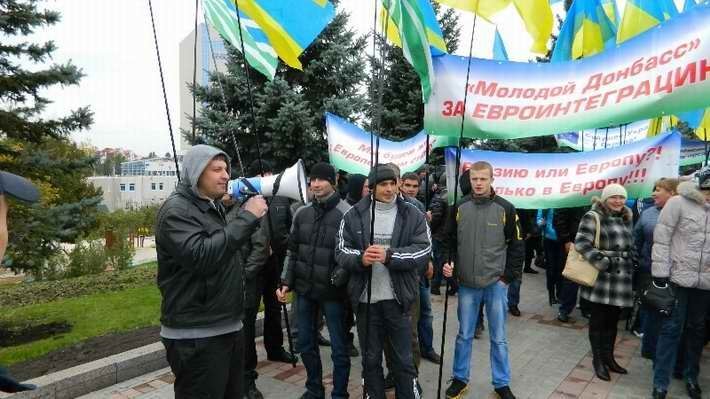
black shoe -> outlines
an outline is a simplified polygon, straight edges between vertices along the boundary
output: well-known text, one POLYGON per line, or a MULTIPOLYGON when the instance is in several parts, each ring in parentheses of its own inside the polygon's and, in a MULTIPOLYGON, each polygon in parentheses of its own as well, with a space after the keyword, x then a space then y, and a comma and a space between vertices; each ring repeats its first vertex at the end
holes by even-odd
POLYGON ((332 343, 321 334, 319 332, 318 339, 318 345, 321 346, 330 347, 332 343))
POLYGON ((512 316, 519 317, 521 316, 521 313, 517 305, 513 305, 509 306, 509 311, 512 316))
POLYGON ((609 371, 614 373, 621 374, 628 374, 628 371, 616 362, 613 355, 615 346, 616 334, 615 331, 610 333, 605 333, 601 336, 602 344, 601 350, 602 358, 609 371))
POLYGON ((508 386, 505 386, 500 388, 496 388, 495 391, 501 399, 514 399, 516 398, 508 386))
POLYGON ((654 360, 655 357, 653 353, 646 351, 641 350, 641 356, 646 359, 653 360, 654 360))
POLYGON ((441 364, 441 357, 433 350, 429 352, 423 352, 422 354, 422 358, 426 359, 437 365, 441 364))
POLYGON ((296 363, 298 360, 296 356, 288 352, 282 348, 279 349, 281 350, 277 350, 276 353, 267 354, 267 359, 270 361, 287 363, 292 364, 296 363))
POLYGON ((482 327, 477 327, 474 332, 474 339, 480 339, 482 335, 484 328, 482 327))
POLYGON ((655 399, 665 399, 666 397, 667 392, 666 391, 662 391, 655 388, 654 389, 652 393, 652 398, 655 399))
POLYGON ((434 295, 441 295, 440 288, 441 287, 432 285, 431 288, 431 294, 434 295))
POLYGON ((605 347, 603 340, 606 338, 601 333, 590 331, 589 336, 593 358, 592 366, 596 375, 600 380, 606 381, 610 381, 610 377, 609 370, 604 360, 604 356, 603 352, 605 347))
POLYGON ((392 373, 388 373, 384 380, 384 389, 386 390, 390 390, 395 388, 395 383, 394 376, 392 373))
POLYGON ((557 317, 557 320, 563 323, 569 323, 573 322, 572 318, 567 314, 563 313, 559 313, 557 317))
POLYGON ((446 399, 457 399, 462 398, 464 393, 468 390, 467 384, 457 379, 453 379, 446 391, 446 399))
POLYGON ((582 316, 587 319, 590 319, 591 315, 591 312, 589 311, 581 311, 582 316))
POLYGON ((702 395, 702 391, 698 384, 696 383, 691 382, 687 382, 686 387, 688 395, 691 399, 700 399, 702 395))
POLYGON ((539 272, 533 269, 531 268, 533 267, 527 267, 529 268, 524 268, 523 272, 525 273, 534 274, 539 274, 539 272))

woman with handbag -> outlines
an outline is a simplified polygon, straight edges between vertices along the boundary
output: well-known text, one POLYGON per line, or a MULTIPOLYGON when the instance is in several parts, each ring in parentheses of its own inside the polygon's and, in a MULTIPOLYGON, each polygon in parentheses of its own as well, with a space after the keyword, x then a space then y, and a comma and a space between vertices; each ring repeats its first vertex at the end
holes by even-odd
POLYGON ((624 187, 618 184, 610 184, 604 188, 601 199, 594 198, 591 210, 585 214, 581 221, 575 241, 575 249, 589 264, 599 271, 593 286, 581 286, 581 297, 590 302, 591 314, 589 324, 589 336, 593 357, 593 368, 598 378, 605 381, 610 381, 609 371, 625 375, 628 371, 620 366, 615 360, 613 355, 619 317, 622 308, 633 306, 633 295, 632 278, 635 260, 635 252, 632 231, 632 211, 624 205, 628 194, 624 187))
POLYGON ((660 214, 654 233, 654 244, 652 250, 652 271, 654 288, 648 292, 666 291, 668 296, 673 297, 661 321, 654 362, 653 398, 665 398, 670 383, 670 379, 679 349, 684 352, 684 375, 688 396, 692 398, 701 398, 702 394, 698 384, 699 366, 704 340, 705 317, 710 310, 710 169, 705 168, 697 174, 697 181, 682 182, 678 187, 678 195, 668 200, 660 214), (683 347, 679 347, 683 333, 685 337, 683 347))

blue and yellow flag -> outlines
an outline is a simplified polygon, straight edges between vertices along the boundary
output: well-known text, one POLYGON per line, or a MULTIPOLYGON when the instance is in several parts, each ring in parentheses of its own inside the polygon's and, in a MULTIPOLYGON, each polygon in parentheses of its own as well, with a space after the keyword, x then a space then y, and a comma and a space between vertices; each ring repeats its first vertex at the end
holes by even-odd
POLYGON ((278 58, 276 53, 269 43, 263 31, 250 19, 242 12, 237 16, 235 5, 231 0, 204 0, 203 5, 207 21, 216 31, 238 51, 242 50, 241 42, 243 38, 245 52, 244 56, 248 64, 272 81, 274 77, 278 63, 278 58), (241 21, 241 32, 237 31, 237 21, 241 21))
POLYGON ((620 16, 617 5, 615 0, 601 0, 602 6, 606 14, 609 19, 614 25, 617 29, 620 21, 620 16))
POLYGON ((259 26, 268 39, 269 43, 283 61, 293 68, 302 69, 302 65, 298 59, 300 55, 321 32, 335 16, 335 10, 332 4, 325 0, 238 0, 237 4, 239 11, 244 13, 259 26))
POLYGON ((533 39, 532 52, 543 54, 547 52, 547 45, 553 26, 553 15, 549 0, 435 0, 439 3, 447 6, 472 12, 477 14, 490 22, 493 16, 506 8, 512 3, 515 7, 523 22, 527 31, 533 39))
POLYGON ((622 21, 618 31, 617 43, 622 43, 631 38, 679 14, 673 0, 627 0, 622 21))
POLYGON ((577 59, 594 55, 615 44, 616 32, 614 25, 607 15, 600 0, 575 0, 569 10, 560 32, 551 58, 551 62, 559 62, 577 59))
MULTIPOLYGON (((431 55, 436 56, 444 54, 448 52, 438 20, 431 4, 429 0, 418 0, 419 7, 424 19, 426 30, 427 39, 431 48, 431 55)), ((395 45, 401 48, 401 40, 398 29, 390 17, 389 21, 385 22, 388 16, 386 8, 383 7, 380 14, 383 25, 387 25, 387 39, 395 45)))
POLYGON ((508 61, 509 59, 506 48, 498 29, 496 29, 494 41, 493 46, 492 59, 502 61, 508 61))

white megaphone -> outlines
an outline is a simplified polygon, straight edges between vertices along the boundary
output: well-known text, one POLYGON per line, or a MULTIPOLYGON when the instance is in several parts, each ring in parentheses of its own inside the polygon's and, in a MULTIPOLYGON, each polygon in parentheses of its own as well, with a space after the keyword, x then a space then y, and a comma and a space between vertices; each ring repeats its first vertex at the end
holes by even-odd
POLYGON ((241 178, 230 180, 228 184, 228 192, 234 199, 241 200, 247 197, 255 195, 262 195, 266 197, 281 196, 300 201, 305 204, 308 204, 307 185, 307 181, 303 162, 300 158, 294 165, 277 175, 263 177, 241 178))

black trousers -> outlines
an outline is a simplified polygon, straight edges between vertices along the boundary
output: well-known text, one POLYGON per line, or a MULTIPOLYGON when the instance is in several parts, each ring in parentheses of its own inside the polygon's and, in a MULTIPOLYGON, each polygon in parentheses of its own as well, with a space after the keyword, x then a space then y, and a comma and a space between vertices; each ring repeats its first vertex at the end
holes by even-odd
POLYGON ((531 267, 532 262, 536 255, 539 256, 543 253, 542 241, 539 236, 533 236, 526 239, 524 243, 525 247, 525 261, 524 266, 526 269, 531 267))
POLYGON ((385 399, 384 378, 382 363, 383 352, 385 337, 388 337, 392 345, 391 371, 395 380, 396 398, 401 399, 412 399, 419 396, 418 392, 417 373, 414 364, 412 350, 412 335, 410 317, 409 312, 404 312, 396 300, 388 300, 371 304, 369 312, 369 327, 366 323, 367 305, 363 303, 359 304, 357 311, 357 320, 358 332, 363 354, 367 351, 367 357, 363 356, 362 360, 364 369, 365 389, 371 399, 385 399))
POLYGON ((592 302, 588 302, 590 311, 589 328, 590 334, 595 332, 612 334, 616 337, 617 327, 622 307, 614 306, 592 302))
POLYGON ((209 338, 175 340, 169 339, 162 339, 166 352, 168 362, 175 377, 174 390, 176 399, 197 399, 234 398, 238 399, 242 397, 244 359, 242 351, 243 347, 243 331, 239 331, 209 338))

